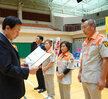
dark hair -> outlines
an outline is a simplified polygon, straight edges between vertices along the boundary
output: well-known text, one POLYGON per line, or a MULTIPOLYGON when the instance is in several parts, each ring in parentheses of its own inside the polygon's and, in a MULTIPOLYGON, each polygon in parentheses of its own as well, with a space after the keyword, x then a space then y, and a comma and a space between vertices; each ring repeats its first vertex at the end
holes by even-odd
POLYGON ((22 23, 19 18, 18 18, 14 16, 9 16, 5 18, 2 24, 2 29, 4 30, 5 29, 7 25, 12 29, 15 25, 21 25, 22 23))
POLYGON ((67 41, 63 41, 62 43, 61 41, 60 48, 61 50, 61 45, 64 44, 65 44, 68 50, 70 50, 71 46, 69 42, 67 41))
POLYGON ((47 40, 44 41, 44 45, 47 41, 52 47, 52 40, 47 39, 47 40))
POLYGON ((80 21, 83 23, 89 19, 84 19, 84 18, 80 21))
POLYGON ((38 35, 37 38, 38 36, 40 40, 41 38, 42 42, 44 38, 43 37, 43 36, 38 35))

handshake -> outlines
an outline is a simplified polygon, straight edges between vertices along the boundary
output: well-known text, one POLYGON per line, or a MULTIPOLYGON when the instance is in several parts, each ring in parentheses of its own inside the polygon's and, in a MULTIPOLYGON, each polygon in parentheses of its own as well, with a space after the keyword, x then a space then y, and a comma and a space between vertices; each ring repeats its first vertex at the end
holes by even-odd
POLYGON ((36 74, 37 70, 41 67, 34 66, 31 66, 29 67, 28 64, 24 63, 22 63, 21 66, 21 68, 29 68, 29 72, 31 74, 36 74))

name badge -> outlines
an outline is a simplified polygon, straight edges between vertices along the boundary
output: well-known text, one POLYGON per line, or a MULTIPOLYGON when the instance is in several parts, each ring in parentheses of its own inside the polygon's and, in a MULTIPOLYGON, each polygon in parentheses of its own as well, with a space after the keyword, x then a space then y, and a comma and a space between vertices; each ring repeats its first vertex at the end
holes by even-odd
POLYGON ((91 41, 91 46, 96 46, 97 41, 96 43, 96 41, 92 42, 91 41))

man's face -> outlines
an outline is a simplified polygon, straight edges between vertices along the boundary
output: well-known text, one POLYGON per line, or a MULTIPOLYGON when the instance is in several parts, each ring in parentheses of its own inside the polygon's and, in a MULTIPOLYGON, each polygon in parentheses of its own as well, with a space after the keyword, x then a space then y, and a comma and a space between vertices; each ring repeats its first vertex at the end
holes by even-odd
POLYGON ((8 39, 10 40, 14 40, 19 34, 20 28, 21 30, 21 25, 15 25, 12 29, 8 26, 7 25, 5 29, 6 33, 5 34, 8 39))
POLYGON ((36 37, 36 44, 40 44, 42 42, 40 38, 38 37, 36 37))
POLYGON ((87 21, 83 23, 82 24, 82 29, 84 33, 87 37, 90 37, 92 34, 93 29, 93 25, 88 24, 88 21, 87 21))

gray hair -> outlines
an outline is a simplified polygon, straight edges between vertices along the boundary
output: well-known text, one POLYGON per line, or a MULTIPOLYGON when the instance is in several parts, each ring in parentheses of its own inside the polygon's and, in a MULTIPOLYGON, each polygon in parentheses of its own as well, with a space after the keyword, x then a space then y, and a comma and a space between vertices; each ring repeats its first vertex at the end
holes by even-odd
POLYGON ((88 19, 87 21, 89 25, 93 25, 94 23, 95 29, 96 31, 96 21, 93 19, 88 19))

